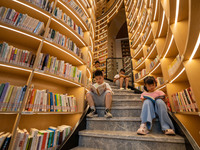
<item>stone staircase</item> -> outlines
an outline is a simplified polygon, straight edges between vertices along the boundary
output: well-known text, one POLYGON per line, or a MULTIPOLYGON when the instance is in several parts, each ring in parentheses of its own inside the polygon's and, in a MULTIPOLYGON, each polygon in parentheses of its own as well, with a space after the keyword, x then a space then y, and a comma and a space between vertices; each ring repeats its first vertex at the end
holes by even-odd
POLYGON ((134 150, 185 150, 185 143, 184 138, 178 135, 174 136, 168 136, 163 134, 161 130, 160 123, 159 125, 158 119, 155 119, 153 125, 152 130, 149 134, 145 135, 137 135, 136 131, 139 127, 141 122, 140 115, 141 111, 142 103, 140 99, 140 94, 135 94, 131 91, 119 90, 112 82, 106 81, 110 84, 114 92, 113 99, 112 107, 111 111, 113 115, 113 118, 109 119, 103 117, 105 108, 103 107, 96 107, 99 117, 95 118, 87 118, 86 128, 88 129, 79 132, 79 146, 73 149, 74 150, 134 150))

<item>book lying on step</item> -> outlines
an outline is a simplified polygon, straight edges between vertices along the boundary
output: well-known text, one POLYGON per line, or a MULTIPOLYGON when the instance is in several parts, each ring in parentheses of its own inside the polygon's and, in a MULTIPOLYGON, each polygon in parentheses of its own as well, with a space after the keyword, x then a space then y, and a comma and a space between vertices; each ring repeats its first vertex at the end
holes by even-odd
POLYGON ((97 84, 91 85, 91 88, 92 92, 93 92, 98 95, 101 95, 106 89, 106 83, 104 83, 100 85, 97 84))
POLYGON ((159 97, 154 98, 150 96, 144 95, 143 97, 146 99, 148 99, 152 101, 154 104, 156 100, 159 99, 165 99, 165 95, 157 96, 159 97))

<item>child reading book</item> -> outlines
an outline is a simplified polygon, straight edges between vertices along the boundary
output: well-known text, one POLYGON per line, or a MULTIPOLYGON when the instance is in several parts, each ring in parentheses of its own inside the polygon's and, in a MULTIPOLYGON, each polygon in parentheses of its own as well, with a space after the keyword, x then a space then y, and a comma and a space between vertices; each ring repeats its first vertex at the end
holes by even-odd
POLYGON ((129 89, 128 88, 129 80, 129 76, 125 75, 125 70, 123 69, 121 69, 119 74, 117 74, 114 76, 114 80, 112 81, 121 89, 119 90, 124 90, 122 89, 126 88, 126 90, 131 90, 129 89))
POLYGON ((154 77, 152 76, 147 76, 144 80, 144 85, 145 93, 144 91, 141 95, 141 98, 143 102, 142 110, 141 115, 141 119, 142 121, 140 127, 137 131, 137 134, 144 135, 148 133, 152 126, 152 121, 155 117, 156 119, 156 114, 158 115, 162 130, 167 135, 175 135, 173 123, 172 122, 168 115, 167 110, 167 108, 165 104, 165 93, 159 90, 155 90, 157 83, 154 77))
POLYGON ((112 100, 112 95, 113 93, 111 88, 109 84, 104 82, 103 72, 99 70, 96 70, 94 73, 95 78, 96 82, 95 84, 91 86, 91 90, 87 93, 86 98, 87 101, 89 105, 91 110, 89 114, 86 116, 91 118, 93 117, 97 117, 98 115, 96 111, 96 110, 95 106, 100 107, 104 107, 105 105, 105 113, 104 117, 108 118, 112 118, 112 114, 110 112, 112 100))

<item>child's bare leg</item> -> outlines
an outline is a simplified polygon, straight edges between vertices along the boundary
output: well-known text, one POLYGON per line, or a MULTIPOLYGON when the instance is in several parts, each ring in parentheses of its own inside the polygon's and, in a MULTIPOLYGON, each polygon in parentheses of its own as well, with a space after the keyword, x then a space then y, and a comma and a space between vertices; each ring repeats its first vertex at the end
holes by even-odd
POLYGON ((91 94, 89 93, 87 93, 86 98, 87 101, 90 107, 92 107, 93 106, 94 108, 94 101, 91 94))
POLYGON ((111 93, 107 93, 106 96, 105 103, 106 109, 110 109, 111 107, 112 101, 112 97, 111 93))
POLYGON ((120 88, 122 88, 124 80, 124 78, 122 76, 120 79, 120 88))
POLYGON ((129 80, 129 78, 126 78, 125 80, 126 86, 126 90, 128 88, 129 80))

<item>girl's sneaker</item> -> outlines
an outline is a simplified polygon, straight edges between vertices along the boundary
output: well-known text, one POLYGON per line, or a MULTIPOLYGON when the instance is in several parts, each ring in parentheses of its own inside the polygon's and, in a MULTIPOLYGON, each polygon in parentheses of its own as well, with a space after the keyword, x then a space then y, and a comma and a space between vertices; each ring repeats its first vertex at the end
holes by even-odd
POLYGON ((167 135, 175 135, 175 133, 173 129, 166 129, 168 130, 164 130, 164 134, 167 135))
POLYGON ((104 117, 108 118, 112 118, 112 113, 111 115, 110 110, 106 109, 105 112, 105 113, 104 117))
POLYGON ((141 124, 139 129, 137 130, 137 134, 140 135, 145 135, 150 132, 149 131, 147 128, 146 124, 141 124))
POLYGON ((91 118, 96 117, 98 117, 98 115, 94 109, 91 109, 90 113, 86 115, 88 116, 87 117, 91 118))

